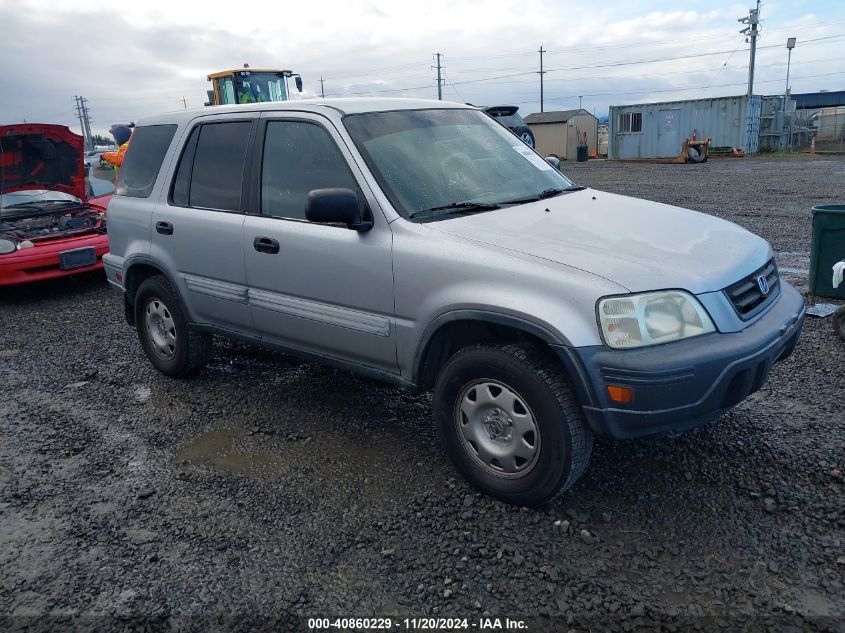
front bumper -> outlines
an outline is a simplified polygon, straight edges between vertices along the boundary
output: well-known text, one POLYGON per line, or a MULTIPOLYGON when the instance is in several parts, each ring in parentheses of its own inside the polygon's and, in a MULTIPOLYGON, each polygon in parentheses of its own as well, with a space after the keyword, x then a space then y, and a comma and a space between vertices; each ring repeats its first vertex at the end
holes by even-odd
POLYGON ((714 333, 687 340, 648 348, 629 350, 614 350, 601 346, 576 348, 558 347, 558 352, 568 369, 582 403, 583 410, 592 430, 600 435, 623 439, 656 433, 684 431, 714 420, 765 384, 772 366, 789 355, 796 345, 804 320, 804 301, 800 294, 784 281, 780 296, 762 316, 742 331, 730 333, 714 333), (630 387, 634 393, 632 402, 622 405, 609 400, 607 385, 630 387))

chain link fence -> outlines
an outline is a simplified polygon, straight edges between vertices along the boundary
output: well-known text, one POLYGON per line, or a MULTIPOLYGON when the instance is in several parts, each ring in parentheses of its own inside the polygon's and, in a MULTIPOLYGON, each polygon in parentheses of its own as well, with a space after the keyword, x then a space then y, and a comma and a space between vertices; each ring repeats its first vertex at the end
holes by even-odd
POLYGON ((795 110, 791 118, 790 145, 791 151, 809 151, 813 149, 817 152, 845 153, 845 106, 816 109, 803 109, 795 110))

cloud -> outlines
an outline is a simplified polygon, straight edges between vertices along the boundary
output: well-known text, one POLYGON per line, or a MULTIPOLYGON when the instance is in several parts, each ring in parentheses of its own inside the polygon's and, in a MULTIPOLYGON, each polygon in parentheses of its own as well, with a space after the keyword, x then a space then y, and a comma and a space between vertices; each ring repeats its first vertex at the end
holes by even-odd
MULTIPOLYGON (((538 46, 544 45, 546 110, 573 107, 581 94, 585 106, 602 114, 610 104, 744 93, 748 54, 735 20, 748 10, 744 4, 702 2, 702 10, 678 10, 676 3, 653 2, 647 14, 634 3, 608 2, 597 5, 551 0, 429 0, 426 4, 372 0, 326 0, 316 3, 264 3, 242 0, 234 12, 230 2, 210 0, 202 5, 151 0, 142 4, 71 0, 12 2, 0 0, 0 58, 3 62, 4 89, 0 93, 0 124, 34 120, 76 126, 72 95, 86 96, 97 131, 106 131, 111 124, 182 107, 182 96, 192 108, 204 103, 208 73, 243 65, 291 68, 303 75, 306 96, 319 95, 321 75, 328 95, 368 94, 436 98, 432 52, 444 53, 444 98, 481 104, 515 103, 526 113, 539 110, 538 46), (627 63, 692 55, 686 59, 632 64, 627 63)), ((759 92, 781 93, 787 55, 779 42, 794 34, 800 41, 793 55, 793 87, 797 90, 840 87, 845 79, 845 61, 839 53, 843 40, 801 44, 815 37, 845 33, 845 8, 829 6, 824 21, 801 5, 767 4, 757 72, 759 92)))

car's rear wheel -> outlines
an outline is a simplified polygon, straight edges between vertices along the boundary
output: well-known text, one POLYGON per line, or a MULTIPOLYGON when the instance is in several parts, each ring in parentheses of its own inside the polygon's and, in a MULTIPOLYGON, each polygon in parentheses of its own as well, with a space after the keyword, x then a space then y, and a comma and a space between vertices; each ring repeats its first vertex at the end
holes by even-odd
POLYGON ((496 346, 476 346, 459 351, 446 364, 437 379, 434 394, 434 409, 438 431, 446 451, 458 471, 475 486, 491 495, 513 504, 535 506, 555 498, 571 486, 586 469, 592 446, 592 436, 586 425, 569 383, 543 350, 527 345, 508 344, 496 346))
POLYGON ((530 130, 525 130, 520 134, 520 138, 528 147, 534 148, 535 144, 535 140, 533 134, 530 130))
POLYGON ((210 355, 212 340, 210 335, 198 332, 192 329, 186 319, 172 287, 164 275, 157 275, 147 279, 140 284, 135 297, 135 322, 141 344, 148 358, 157 369, 167 375, 175 377, 187 375, 202 366, 210 355))

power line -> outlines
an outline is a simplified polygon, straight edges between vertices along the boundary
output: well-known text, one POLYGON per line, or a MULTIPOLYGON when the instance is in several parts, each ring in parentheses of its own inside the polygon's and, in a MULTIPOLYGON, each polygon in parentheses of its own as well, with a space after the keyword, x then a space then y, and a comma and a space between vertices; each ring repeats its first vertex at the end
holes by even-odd
MULTIPOLYGON (((552 83, 566 82, 569 84, 580 81, 605 81, 613 79, 635 79, 655 77, 663 77, 679 75, 683 75, 687 76, 696 73, 701 73, 712 72, 725 67, 718 68, 687 69, 679 71, 659 73, 639 74, 634 77, 630 75, 590 76, 572 77, 560 77, 556 79, 547 80, 547 83, 552 83)), ((792 64, 793 66, 815 64, 830 61, 827 59, 813 59, 792 64)), ((758 64, 756 68, 768 68, 785 66, 786 62, 779 62, 767 64, 758 64)), ((528 85, 533 84, 534 79, 523 81, 501 82, 509 84, 518 83, 528 85)), ((528 92, 511 93, 512 95, 521 96, 533 95, 534 91, 528 92)), ((713 87, 713 81, 707 88, 713 87)))
MULTIPOLYGON (((569 47, 545 52, 550 55, 569 54, 577 52, 590 52, 606 50, 622 49, 676 43, 689 43, 689 38, 654 40, 621 44, 583 47, 569 47)), ((845 19, 840 20, 779 26, 768 31, 770 33, 785 31, 803 30, 809 28, 825 27, 836 24, 845 23, 845 19)), ((532 56, 534 52, 523 51, 489 55, 451 57, 452 61, 495 59, 511 57, 532 56)), ((726 31, 707 35, 696 35, 696 42, 703 39, 730 38, 736 36, 734 31, 726 31)))
MULTIPOLYGON (((547 100, 555 102, 568 99, 574 99, 583 96, 591 96, 589 97, 640 94, 678 92, 683 92, 693 90, 700 90, 699 86, 690 86, 692 87, 656 89, 641 89, 626 91, 615 90, 611 92, 601 92, 577 95, 579 94, 568 95, 549 99, 547 100)), ((837 72, 809 75, 802 77, 796 77, 795 80, 818 78, 845 74, 845 70, 837 72)), ((747 85, 745 81, 739 82, 715 85, 714 88, 740 86, 747 85)), ((784 81, 782 78, 773 79, 760 81, 759 83, 772 83, 784 81)), ((518 103, 534 103, 531 101, 524 101, 518 103)))
POLYGON ((741 42, 729 55, 722 66, 718 70, 716 74, 708 85, 704 89, 710 88, 714 84, 718 77, 724 69, 728 64, 733 55, 738 51, 742 44, 741 42))
MULTIPOLYGON (((460 101, 464 102, 468 101, 465 98, 457 88, 453 86, 451 86, 452 90, 456 93, 460 100, 460 101)), ((445 69, 443 71, 444 78, 444 82, 449 80, 448 79, 448 75, 445 69)))
MULTIPOLYGON (((669 57, 629 61, 618 61, 587 65, 547 69, 546 72, 558 72, 572 70, 627 66, 699 58, 730 53, 733 51, 724 50, 711 52, 669 57)), ((452 83, 459 85, 484 82, 493 80, 532 75, 537 71, 527 71, 525 72, 461 81, 452 83)), ((801 45, 807 45, 808 43, 845 37, 845 33, 824 37, 804 40, 801 45)), ((775 44, 758 48, 762 49, 780 48, 783 44, 775 44)))

